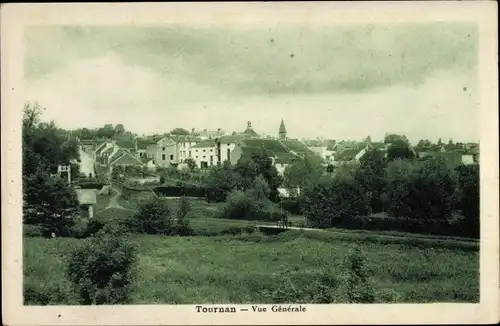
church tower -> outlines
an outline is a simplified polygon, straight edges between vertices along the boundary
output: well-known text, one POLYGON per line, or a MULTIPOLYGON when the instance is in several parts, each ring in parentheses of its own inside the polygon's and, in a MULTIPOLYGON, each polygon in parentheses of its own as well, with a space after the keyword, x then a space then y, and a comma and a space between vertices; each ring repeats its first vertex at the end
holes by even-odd
POLYGON ((279 139, 282 140, 286 140, 287 136, 287 133, 285 125, 283 120, 282 118, 281 123, 279 129, 279 139))

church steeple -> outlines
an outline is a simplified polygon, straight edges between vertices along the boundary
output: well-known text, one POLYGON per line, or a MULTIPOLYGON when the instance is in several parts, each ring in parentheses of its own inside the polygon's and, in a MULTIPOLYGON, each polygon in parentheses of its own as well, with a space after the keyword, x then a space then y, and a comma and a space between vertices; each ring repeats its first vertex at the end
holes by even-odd
POLYGON ((279 129, 279 139, 284 140, 286 139, 287 133, 286 129, 283 118, 281 121, 281 123, 279 129))

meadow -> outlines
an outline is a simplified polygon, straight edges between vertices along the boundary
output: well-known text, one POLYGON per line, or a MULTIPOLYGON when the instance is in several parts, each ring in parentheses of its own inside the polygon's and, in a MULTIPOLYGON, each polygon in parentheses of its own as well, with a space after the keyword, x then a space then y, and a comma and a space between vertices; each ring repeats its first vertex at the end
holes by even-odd
MULTIPOLYGON (((294 302, 312 302, 318 289, 314 287, 318 279, 328 275, 335 302, 347 302, 343 292, 343 283, 346 273, 344 261, 349 250, 356 245, 365 253, 371 270, 373 286, 378 293, 377 302, 421 303, 426 302, 479 302, 479 254, 476 242, 427 238, 416 244, 415 239, 370 233, 290 230, 276 236, 267 236, 257 232, 230 234, 223 232, 237 225, 251 225, 250 221, 234 221, 230 227, 222 221, 201 218, 193 220, 193 226, 212 232, 212 236, 200 236, 180 237, 133 235, 132 240, 139 249, 139 260, 132 302, 136 304, 251 303, 281 303, 292 297, 294 302), (448 241, 448 246, 443 246, 439 241, 448 241)), ((24 276, 26 304, 69 304, 74 301, 73 294, 64 273, 67 254, 84 241, 70 238, 42 239, 44 238, 24 238, 24 276)))

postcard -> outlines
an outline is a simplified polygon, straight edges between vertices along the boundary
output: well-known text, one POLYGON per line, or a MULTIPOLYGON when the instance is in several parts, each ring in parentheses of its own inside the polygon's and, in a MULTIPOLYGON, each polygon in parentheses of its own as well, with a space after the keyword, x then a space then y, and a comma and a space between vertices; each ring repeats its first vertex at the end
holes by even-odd
POLYGON ((498 323, 499 317, 498 40, 496 3, 490 1, 422 2, 318 2, 9 4, 2 6, 2 240, 3 320, 6 325, 277 325, 498 323))

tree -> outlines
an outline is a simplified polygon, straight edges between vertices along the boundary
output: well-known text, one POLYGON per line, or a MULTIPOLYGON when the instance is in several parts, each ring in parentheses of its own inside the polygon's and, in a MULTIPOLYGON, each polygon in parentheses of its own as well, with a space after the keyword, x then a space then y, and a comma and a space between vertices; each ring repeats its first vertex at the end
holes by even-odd
POLYGON ((177 128, 173 129, 170 133, 172 135, 190 135, 190 132, 187 130, 183 128, 177 128))
POLYGON ((207 193, 208 199, 218 201, 224 201, 229 193, 233 190, 238 189, 242 189, 243 181, 241 175, 234 171, 230 164, 225 162, 222 166, 219 166, 212 170, 208 175, 203 181, 203 186, 207 189, 207 193))
POLYGON ((397 141, 402 141, 408 143, 407 137, 403 135, 393 134, 386 134, 384 137, 384 143, 387 144, 391 144, 397 141))
POLYGON ((169 235, 173 233, 174 229, 174 221, 171 215, 170 208, 166 200, 156 197, 151 197, 144 200, 139 204, 139 208, 132 221, 132 228, 140 233, 169 235))
POLYGON ((392 142, 388 149, 387 156, 389 160, 402 159, 410 159, 414 158, 414 154, 407 143, 401 140, 397 140, 397 141, 392 142))
POLYGON ((191 229, 189 220, 187 216, 191 209, 190 205, 186 197, 182 196, 179 200, 179 203, 178 208, 176 214, 176 230, 177 234, 182 235, 189 235, 192 233, 192 229, 191 229))
POLYGON ((268 184, 264 177, 261 174, 254 179, 252 186, 250 190, 251 196, 257 200, 262 201, 267 201, 269 198, 270 193, 270 189, 268 184))
POLYGON ((26 224, 39 224, 42 228, 45 235, 49 235, 53 232, 59 236, 64 236, 69 235, 70 229, 74 223, 74 219, 78 212, 79 205, 75 190, 68 185, 66 180, 51 177, 47 171, 39 169, 35 174, 25 177, 23 188, 23 219, 26 224))
POLYGON ((480 208, 480 200, 479 193, 480 189, 479 170, 479 165, 461 165, 456 168, 456 172, 458 176, 458 182, 457 207, 459 208, 466 219, 466 223, 467 229, 471 231, 471 236, 479 236, 480 208))
POLYGON ((117 124, 114 128, 114 134, 115 136, 119 136, 125 133, 125 129, 123 124, 117 124))
POLYGON ((314 184, 317 183, 322 176, 325 169, 322 164, 321 160, 315 156, 306 156, 304 159, 298 160, 294 162, 286 168, 284 173, 283 182, 284 185, 293 195, 298 186, 301 189, 305 189, 306 187, 310 187, 314 184))
POLYGON ((189 158, 184 161, 187 165, 189 170, 193 171, 194 170, 195 170, 197 166, 195 161, 191 158, 189 158))
POLYGON ((451 214, 454 208, 454 203, 456 184, 456 177, 454 173, 446 167, 446 162, 442 159, 431 158, 414 164, 395 161, 389 164, 388 169, 388 185, 390 201, 389 211, 393 216, 414 218, 424 220, 446 220, 451 214))
POLYGON ((381 198, 381 196, 386 186, 386 178, 385 180, 387 162, 382 152, 371 150, 366 153, 360 160, 360 166, 355 173, 355 178, 363 188, 368 199, 369 198, 372 211, 377 212, 383 211, 383 204, 381 198))
POLYGON ((272 162, 271 158, 264 154, 253 154, 252 159, 257 165, 257 170, 258 172, 256 176, 260 174, 264 177, 268 184, 270 189, 270 199, 273 201, 278 201, 279 195, 277 188, 282 184, 282 179, 279 175, 278 172, 272 162))
POLYGON ((324 178, 310 188, 306 188, 303 194, 304 215, 312 225, 319 227, 331 227, 339 224, 345 219, 355 216, 361 216, 370 213, 370 208, 368 199, 364 195, 363 189, 355 179, 349 176, 343 176, 330 179, 324 178))
POLYGON ((124 234, 112 232, 111 233, 100 231, 97 236, 91 238, 81 246, 76 247, 74 251, 70 253, 66 273, 76 292, 78 294, 80 303, 85 305, 120 304, 129 303, 133 289, 133 284, 136 272, 137 256, 137 252, 136 248, 124 234))

